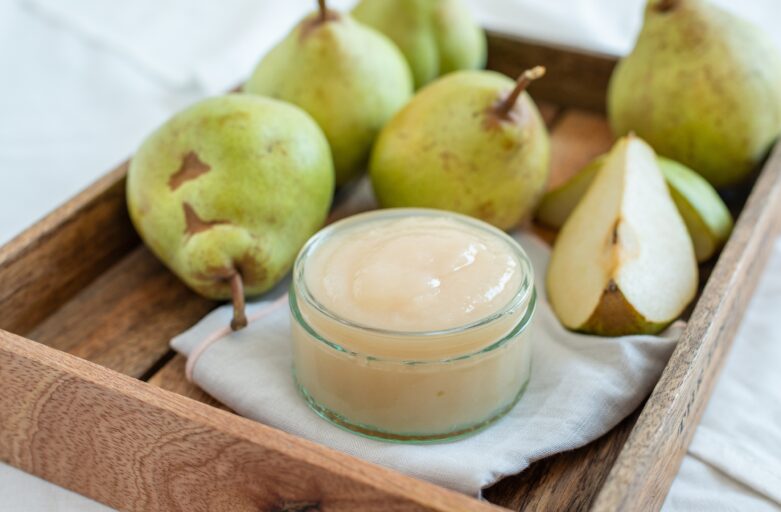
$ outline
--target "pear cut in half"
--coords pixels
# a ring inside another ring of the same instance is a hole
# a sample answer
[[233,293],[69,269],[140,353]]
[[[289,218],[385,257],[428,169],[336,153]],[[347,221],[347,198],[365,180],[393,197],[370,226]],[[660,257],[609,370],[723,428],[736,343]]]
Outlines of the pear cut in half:
[[559,320],[569,329],[600,335],[609,336],[659,332],[680,315],[697,293],[698,271],[692,242],[685,225],[672,199],[652,149],[640,139],[630,135],[618,140],[583,197],[564,224],[556,240],[547,273],[548,298]]
[[[656,157],[659,167],[666,181],[674,202],[683,219],[694,244],[696,258],[699,263],[709,260],[723,247],[730,235],[733,227],[733,221],[730,211],[715,189],[701,176],[694,171],[679,163],[663,157]],[[607,155],[601,155],[585,166],[565,183],[545,194],[535,214],[537,220],[548,227],[560,228],[574,209],[605,162]]]

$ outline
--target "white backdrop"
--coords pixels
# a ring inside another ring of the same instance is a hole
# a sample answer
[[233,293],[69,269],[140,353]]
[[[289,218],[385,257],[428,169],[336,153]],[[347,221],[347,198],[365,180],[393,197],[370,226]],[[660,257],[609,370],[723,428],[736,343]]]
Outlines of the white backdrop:
[[[219,92],[247,77],[259,56],[303,14],[314,6],[315,1],[227,0],[139,0],[121,3],[98,0],[3,0],[0,5],[0,245],[133,152],[144,136],[173,112],[206,95]],[[493,29],[617,56],[629,50],[640,24],[644,0],[470,0],[471,7],[482,24]],[[666,506],[682,510],[704,507],[722,511],[743,508],[777,510],[771,498],[763,497],[755,478],[732,475],[701,453],[688,457]],[[706,419],[720,425],[719,401],[734,405],[736,385],[747,375],[775,374],[781,357],[781,328],[765,325],[770,311],[778,309],[781,286],[772,279],[781,273],[781,264],[775,267],[765,299],[755,301],[735,350],[756,356],[742,363],[733,357]],[[98,510],[102,507],[5,466],[0,465],[0,510]],[[758,425],[772,424],[776,427],[761,429],[760,449],[778,480],[762,480],[781,485],[781,390],[781,381],[764,380],[763,403],[753,404],[753,411],[766,411]],[[714,0],[765,27],[781,46],[781,3],[776,0]],[[738,423],[730,433],[740,453],[746,451],[739,433],[747,430]],[[773,341],[757,355],[756,337]],[[331,1],[336,8],[352,5],[352,0]],[[777,243],[775,260],[781,262],[781,249]]]

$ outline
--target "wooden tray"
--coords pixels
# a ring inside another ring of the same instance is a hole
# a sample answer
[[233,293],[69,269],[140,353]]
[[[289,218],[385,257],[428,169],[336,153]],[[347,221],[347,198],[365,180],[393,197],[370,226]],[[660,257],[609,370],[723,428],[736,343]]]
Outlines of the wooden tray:
[[[128,220],[124,196],[124,163],[0,249],[0,356],[0,460],[116,508],[134,510],[228,510],[301,511],[367,508],[386,510],[492,510],[498,505],[518,510],[647,510],[660,507],[693,433],[770,247],[768,243],[781,217],[781,147],[777,149],[748,187],[731,193],[729,204],[739,216],[734,233],[717,262],[701,269],[709,278],[690,316],[689,324],[660,380],[644,406],[589,446],[536,462],[526,472],[505,479],[484,492],[490,504],[385,469],[232,414],[183,378],[183,359],[168,348],[169,340],[217,305],[190,292],[142,247]],[[531,88],[552,131],[554,182],[561,180],[610,146],[612,139],[603,117],[604,93],[614,60],[491,34],[489,67],[513,76],[532,64],[546,64],[549,74]]]

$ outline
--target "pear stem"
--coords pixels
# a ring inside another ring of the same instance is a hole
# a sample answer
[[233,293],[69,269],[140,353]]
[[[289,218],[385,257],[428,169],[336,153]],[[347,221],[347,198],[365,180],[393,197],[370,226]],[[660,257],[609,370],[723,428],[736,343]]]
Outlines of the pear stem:
[[233,317],[230,325],[232,330],[236,331],[246,327],[248,323],[245,311],[245,302],[243,282],[241,274],[237,271],[231,276],[230,280],[233,308]]
[[318,0],[319,12],[319,21],[324,23],[327,19],[327,9],[326,0]]
[[531,82],[544,76],[546,71],[545,67],[541,66],[537,66],[523,72],[517,79],[515,87],[505,100],[502,101],[496,108],[497,115],[501,117],[507,117],[509,113],[516,103],[521,94],[528,86]]

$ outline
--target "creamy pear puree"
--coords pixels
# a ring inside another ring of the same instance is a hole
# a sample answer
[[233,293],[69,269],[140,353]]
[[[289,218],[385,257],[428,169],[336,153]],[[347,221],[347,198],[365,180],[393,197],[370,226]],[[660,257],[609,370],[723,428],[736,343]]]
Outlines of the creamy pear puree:
[[480,221],[447,212],[416,209],[390,209],[354,216],[322,230],[307,243],[295,263],[291,305],[295,379],[314,411],[338,425],[372,437],[409,442],[435,441],[466,435],[492,422],[510,409],[522,394],[530,374],[529,326],[534,310],[533,270],[522,248],[508,235]]

